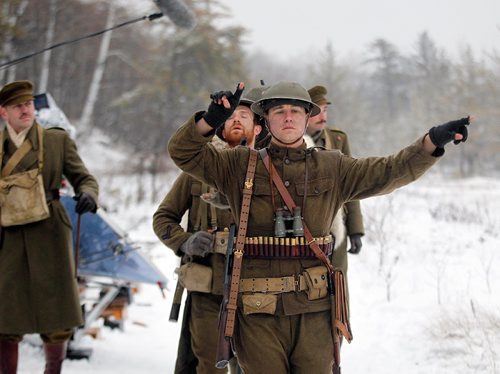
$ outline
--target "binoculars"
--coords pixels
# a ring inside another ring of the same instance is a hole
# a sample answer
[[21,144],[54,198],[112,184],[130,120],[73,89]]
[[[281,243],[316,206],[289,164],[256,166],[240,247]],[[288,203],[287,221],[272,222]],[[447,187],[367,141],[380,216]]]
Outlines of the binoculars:
[[295,207],[293,213],[293,217],[288,211],[286,212],[281,208],[276,211],[275,216],[275,220],[274,237],[286,237],[288,236],[299,237],[304,235],[304,230],[302,222],[301,209],[299,206]]

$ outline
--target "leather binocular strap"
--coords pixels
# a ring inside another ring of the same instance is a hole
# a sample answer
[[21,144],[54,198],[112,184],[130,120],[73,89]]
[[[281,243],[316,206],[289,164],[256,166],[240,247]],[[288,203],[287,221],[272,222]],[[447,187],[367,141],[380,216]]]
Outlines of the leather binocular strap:
[[257,161],[257,153],[254,149],[249,149],[249,158],[243,191],[243,195],[235,250],[233,256],[233,264],[231,278],[231,282],[229,294],[229,298],[227,306],[227,316],[225,332],[225,337],[231,337],[233,336],[237,305],[237,300],[239,291],[240,283],[242,260],[247,229],[250,206],[253,187],[253,182]]

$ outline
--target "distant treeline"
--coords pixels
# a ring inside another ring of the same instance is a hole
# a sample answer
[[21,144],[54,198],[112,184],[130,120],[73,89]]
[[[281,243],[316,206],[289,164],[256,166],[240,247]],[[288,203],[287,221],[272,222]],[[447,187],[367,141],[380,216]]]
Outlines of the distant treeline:
[[[197,26],[192,32],[176,28],[167,18],[136,23],[93,38],[52,50],[0,71],[0,84],[16,79],[31,79],[40,91],[49,92],[77,128],[81,139],[95,134],[94,129],[99,128],[115,143],[125,144],[132,154],[127,170],[155,174],[170,167],[165,145],[172,133],[195,111],[206,109],[210,92],[222,89],[233,89],[239,81],[247,81],[247,87],[255,86],[261,78],[268,84],[283,80],[295,80],[308,87],[318,83],[327,86],[332,103],[329,113],[332,125],[348,132],[354,156],[381,155],[393,152],[417,138],[433,125],[471,114],[478,120],[471,125],[471,134],[466,147],[448,147],[455,157],[444,158],[440,170],[457,175],[488,175],[500,172],[500,54],[494,51],[477,56],[466,46],[455,60],[425,32],[415,36],[414,53],[402,54],[390,40],[375,39],[357,60],[339,61],[334,45],[330,44],[303,59],[306,63],[284,63],[258,51],[245,52],[244,45],[245,28],[231,25],[231,14],[215,0],[185,0],[197,15]],[[153,5],[140,14],[132,14],[115,1],[44,0],[3,0],[0,9],[0,63],[15,59],[58,43],[98,31],[156,10]]]

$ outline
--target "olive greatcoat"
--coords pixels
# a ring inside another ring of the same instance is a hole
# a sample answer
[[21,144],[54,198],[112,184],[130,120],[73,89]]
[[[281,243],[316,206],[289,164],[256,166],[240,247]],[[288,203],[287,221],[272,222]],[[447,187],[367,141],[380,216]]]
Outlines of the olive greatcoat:
[[[203,258],[193,256],[190,260],[212,268],[212,293],[189,292],[188,297],[185,304],[182,329],[175,369],[176,374],[197,372],[202,373],[223,373],[227,371],[215,368],[215,362],[217,343],[217,324],[219,307],[222,300],[223,289],[225,256],[218,253],[213,253]],[[205,185],[186,173],[181,173],[153,216],[153,229],[160,240],[180,257],[185,254],[179,248],[196,230],[206,231],[211,228],[212,218],[216,223],[217,231],[222,231],[234,222],[231,212],[227,209],[217,209],[204,202],[201,198]],[[184,213],[188,212],[187,232],[182,228],[180,224]],[[193,360],[193,353],[197,360]]]
[[[3,241],[0,250],[0,334],[10,334],[45,333],[72,328],[83,323],[75,272],[70,220],[64,208],[58,200],[49,201],[50,217],[44,220],[28,224],[2,228]],[[43,178],[45,191],[59,189],[64,175],[73,187],[76,193],[87,192],[97,203],[98,187],[96,180],[89,172],[79,156],[74,142],[62,128],[43,129]],[[37,168],[38,135],[34,124],[25,138],[32,143],[33,148],[17,166],[25,170]],[[4,166],[16,149],[5,128],[3,132],[4,146],[4,155],[1,161]]]
[[[439,159],[423,151],[423,137],[396,154],[386,157],[374,157],[362,159],[354,159],[335,150],[318,152],[306,148],[304,143],[300,148],[281,148],[272,143],[266,150],[295,203],[300,206],[306,198],[303,216],[314,238],[328,235],[336,212],[346,202],[388,193],[417,179]],[[198,133],[195,122],[202,117],[199,113],[189,119],[171,138],[168,147],[171,158],[184,171],[219,190],[226,196],[236,221],[240,215],[246,172],[250,150],[244,146],[226,150],[217,150],[207,144],[212,136],[203,136]],[[238,324],[235,329],[235,339],[238,359],[244,371],[260,370],[255,357],[271,357],[268,361],[283,361],[283,357],[301,353],[298,345],[284,347],[279,349],[275,339],[290,330],[290,326],[272,333],[262,328],[264,322],[258,320],[262,314],[243,315],[241,311],[241,294],[238,300]],[[328,314],[333,313],[329,297],[315,300],[308,300],[305,292],[278,293],[275,315],[270,317],[274,327],[279,329],[281,321],[297,322],[296,326],[311,320],[309,313],[322,316],[322,323],[309,324],[307,329],[318,329],[316,336],[325,338],[324,325],[329,319]],[[272,188],[267,170],[259,157],[256,168],[248,222],[247,237],[274,236],[274,210],[272,200]],[[243,256],[241,278],[265,278],[289,276],[303,273],[305,268],[322,265],[319,260],[283,259],[256,259]],[[311,341],[307,344],[317,348],[320,343],[324,350],[314,351],[324,359],[331,354],[332,340],[323,342]],[[252,354],[244,344],[253,332],[257,330],[260,343],[251,344]],[[314,333],[298,328],[297,332],[299,341],[302,333],[315,337]],[[278,207],[284,206],[276,190],[274,196]],[[302,365],[313,357],[301,357]],[[297,321],[292,317],[302,315]],[[271,352],[277,352],[274,356],[270,356]],[[323,360],[321,368],[325,369]],[[269,345],[265,340],[269,337]],[[314,314],[322,311],[326,313]]]

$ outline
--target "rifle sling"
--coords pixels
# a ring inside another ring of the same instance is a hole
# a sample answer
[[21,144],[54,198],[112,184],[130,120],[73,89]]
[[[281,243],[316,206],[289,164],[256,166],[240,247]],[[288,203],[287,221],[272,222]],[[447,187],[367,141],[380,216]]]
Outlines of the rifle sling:
[[244,252],[244,247],[249,215],[250,206],[253,187],[253,182],[257,161],[257,152],[251,148],[250,151],[248,164],[243,191],[243,195],[235,249],[234,251],[230,290],[228,302],[226,306],[227,310],[227,315],[225,331],[225,336],[229,338],[233,336],[237,305],[241,272],[242,260]]

